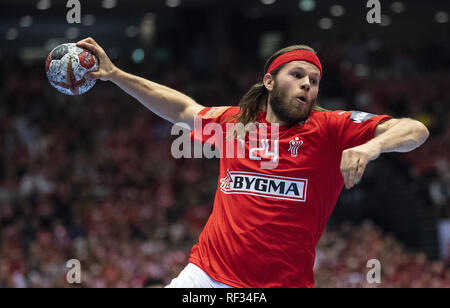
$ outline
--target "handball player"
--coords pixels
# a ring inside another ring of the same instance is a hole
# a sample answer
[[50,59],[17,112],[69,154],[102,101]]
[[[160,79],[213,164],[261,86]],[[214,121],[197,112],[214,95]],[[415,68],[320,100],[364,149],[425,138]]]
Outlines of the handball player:
[[[266,62],[261,82],[253,86],[243,97],[237,106],[204,107],[188,96],[170,88],[120,70],[110,60],[102,48],[91,37],[77,42],[78,46],[88,49],[99,58],[99,71],[87,73],[87,78],[111,81],[157,115],[173,123],[185,123],[191,130],[191,138],[206,143],[210,137],[202,133],[207,125],[216,124],[223,128],[223,142],[242,143],[246,156],[242,157],[223,155],[220,160],[220,173],[212,212],[189,257],[187,266],[167,287],[183,288],[214,287],[263,288],[314,287],[313,267],[315,259],[315,248],[344,186],[349,190],[360,181],[368,163],[386,152],[409,152],[420,146],[428,137],[428,130],[421,122],[407,118],[396,119],[386,115],[378,115],[357,111],[329,111],[320,107],[317,100],[320,82],[326,72],[313,49],[304,45],[293,45],[275,52]],[[227,128],[229,123],[242,124],[244,128],[253,123],[259,128],[265,128],[267,133],[257,141],[258,148],[251,148],[251,134],[244,129],[230,134]],[[276,162],[275,168],[262,168],[262,162]]]

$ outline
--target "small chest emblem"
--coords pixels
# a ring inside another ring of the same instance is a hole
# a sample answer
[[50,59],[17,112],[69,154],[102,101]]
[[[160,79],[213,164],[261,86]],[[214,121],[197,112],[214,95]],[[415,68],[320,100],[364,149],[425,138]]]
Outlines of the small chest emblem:
[[299,140],[299,137],[295,137],[295,138],[289,141],[289,147],[288,151],[290,152],[292,158],[293,157],[297,157],[299,148],[302,146],[303,142],[302,140]]

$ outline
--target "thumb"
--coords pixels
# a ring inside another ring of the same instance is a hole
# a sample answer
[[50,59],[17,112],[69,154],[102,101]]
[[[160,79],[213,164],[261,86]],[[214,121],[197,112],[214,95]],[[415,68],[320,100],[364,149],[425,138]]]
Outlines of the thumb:
[[101,77],[101,73],[98,71],[91,71],[93,72],[89,72],[85,74],[85,77],[88,79],[100,79]]

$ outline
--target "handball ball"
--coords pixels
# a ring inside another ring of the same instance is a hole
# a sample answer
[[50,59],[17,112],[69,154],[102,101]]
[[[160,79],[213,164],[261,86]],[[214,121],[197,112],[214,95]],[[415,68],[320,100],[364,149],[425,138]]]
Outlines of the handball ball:
[[88,91],[95,85],[96,81],[95,79],[87,79],[84,75],[88,72],[98,70],[98,58],[86,49],[79,47],[74,43],[66,43],[58,46],[50,52],[46,60],[45,67],[47,76],[50,84],[60,92],[69,95],[79,95]]

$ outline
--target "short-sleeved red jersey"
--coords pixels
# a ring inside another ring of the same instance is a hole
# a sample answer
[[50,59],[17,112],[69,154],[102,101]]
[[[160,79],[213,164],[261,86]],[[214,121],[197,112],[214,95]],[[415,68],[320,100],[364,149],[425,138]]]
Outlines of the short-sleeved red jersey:
[[[264,145],[269,148],[252,150],[249,143],[245,142],[245,150],[247,154],[245,158],[228,158],[224,157],[220,159],[220,175],[218,181],[213,210],[199,239],[192,249],[189,261],[197,265],[211,277],[217,281],[235,287],[253,287],[257,288],[276,287],[314,287],[313,267],[315,258],[315,248],[336,203],[344,184],[340,169],[341,154],[343,150],[365,143],[373,138],[376,125],[390,117],[385,115],[379,116],[357,111],[313,111],[305,123],[300,123],[293,126],[279,126],[277,136],[272,136],[270,125],[265,119],[266,112],[259,112],[257,122],[259,126],[267,127],[269,141]],[[197,115],[197,120],[202,118],[202,129],[209,123],[222,123],[223,127],[228,118],[239,112],[239,107],[209,107],[204,109]],[[196,127],[191,133],[192,138],[206,142],[211,136],[200,132],[200,127]],[[265,159],[278,159],[276,168],[261,168],[261,162]],[[264,152],[269,155],[264,158]]]

